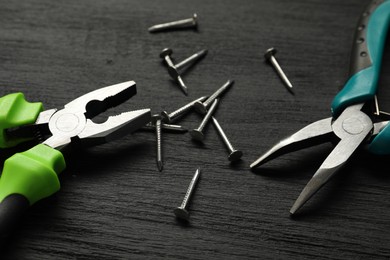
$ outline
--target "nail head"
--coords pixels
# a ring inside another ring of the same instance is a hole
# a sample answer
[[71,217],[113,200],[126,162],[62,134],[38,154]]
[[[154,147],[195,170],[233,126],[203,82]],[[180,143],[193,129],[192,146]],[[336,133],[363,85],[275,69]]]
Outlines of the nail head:
[[159,114],[155,114],[151,116],[151,122],[155,124],[157,121],[157,120],[161,120],[162,118],[163,117]]
[[203,103],[203,102],[198,101],[194,103],[194,107],[196,111],[202,114],[205,114],[207,112],[207,108],[206,107]]
[[161,113],[162,120],[167,123],[170,123],[171,121],[171,119],[168,113],[169,112],[163,111]]
[[204,137],[204,134],[200,131],[198,129],[194,129],[189,132],[192,138],[198,141],[203,141]]
[[198,17],[196,13],[194,13],[193,16],[193,23],[196,28],[198,24]]
[[174,213],[176,217],[181,219],[188,220],[189,220],[189,215],[190,215],[188,211],[186,209],[179,207],[175,209],[174,208]]
[[243,155],[242,151],[238,150],[234,150],[228,157],[228,160],[234,162],[232,161],[236,161],[239,160],[242,156]]
[[268,60],[274,55],[278,52],[277,51],[274,47],[270,47],[272,48],[267,49],[264,55],[265,59]]
[[168,48],[166,48],[162,50],[160,54],[160,57],[163,58],[166,56],[168,56],[172,54],[173,53],[172,49]]

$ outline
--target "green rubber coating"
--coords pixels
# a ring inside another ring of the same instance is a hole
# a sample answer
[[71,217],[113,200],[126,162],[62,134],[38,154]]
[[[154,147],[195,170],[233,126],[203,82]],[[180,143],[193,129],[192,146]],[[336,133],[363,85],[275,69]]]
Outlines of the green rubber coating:
[[5,161],[2,175],[0,179],[0,203],[8,196],[12,194],[20,194],[26,197],[32,206],[36,202],[53,194],[60,189],[60,183],[57,175],[64,170],[66,166],[64,158],[61,152],[46,145],[42,144],[39,144],[27,151],[20,153],[14,155]]
[[[380,72],[380,68],[384,46],[386,40],[388,28],[390,23],[390,0],[381,1],[384,1],[378,5],[372,13],[364,13],[363,16],[369,16],[368,23],[367,25],[359,25],[362,30],[366,30],[365,39],[355,39],[356,42],[366,42],[368,53],[362,52],[355,54],[361,56],[360,58],[364,59],[367,54],[371,61],[371,65],[357,72],[351,76],[341,91],[336,96],[331,104],[333,116],[337,116],[348,106],[357,103],[361,103],[373,99],[377,91],[377,86]],[[358,57],[354,57],[353,62],[358,62]],[[373,1],[372,5],[376,4],[379,1]]]
[[12,93],[14,94],[9,94],[0,98],[0,148],[5,148],[14,146],[22,142],[26,141],[26,139],[20,138],[8,138],[5,133],[6,129],[20,126],[28,124],[33,124],[36,120],[39,114],[43,110],[43,106],[41,102],[31,103],[26,101],[24,95],[21,93]]

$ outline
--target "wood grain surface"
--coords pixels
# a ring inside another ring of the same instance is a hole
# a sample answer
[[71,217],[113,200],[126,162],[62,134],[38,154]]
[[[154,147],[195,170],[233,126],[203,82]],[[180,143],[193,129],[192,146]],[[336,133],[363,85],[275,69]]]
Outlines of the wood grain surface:
[[[1,259],[390,259],[390,176],[388,170],[388,157],[377,157],[361,151],[292,219],[288,211],[303,188],[334,146],[329,143],[289,154],[272,161],[255,171],[250,171],[249,164],[279,140],[313,121],[331,116],[330,103],[347,78],[350,52],[356,23],[369,0],[272,0],[216,0],[212,1],[166,0],[114,0],[60,1],[42,0],[26,1],[18,0],[8,1],[0,0],[0,95],[22,91],[29,101],[42,101],[45,108],[60,108],[72,99],[97,88],[130,80],[136,81],[138,94],[126,103],[103,114],[107,116],[134,109],[151,108],[152,112],[172,111],[192,100],[212,93],[229,79],[236,83],[222,98],[215,115],[234,147],[243,151],[242,161],[232,164],[228,163],[226,150],[212,125],[206,127],[204,144],[192,141],[189,134],[163,133],[164,170],[159,172],[156,165],[156,145],[154,132],[137,132],[120,140],[92,148],[75,150],[66,155],[67,168],[60,176],[62,186],[59,192],[31,207],[1,253]],[[169,76],[158,54],[167,46],[173,49],[172,57],[177,62],[202,49],[208,49],[208,55],[182,76],[190,91],[186,97]],[[173,209],[180,205],[190,181],[197,167],[202,167],[202,174],[189,208],[191,216],[188,224],[174,218]],[[146,30],[150,25],[191,17],[195,11],[199,18],[199,30],[183,30],[152,34]],[[289,93],[271,66],[264,61],[263,53],[270,47],[278,48],[276,58],[294,86],[295,96]],[[390,75],[383,72],[379,88],[381,109],[390,111]],[[203,117],[192,112],[178,122],[189,129],[197,128]],[[390,71],[390,51],[385,51],[382,71]],[[1,151],[1,163],[14,152],[23,148]]]

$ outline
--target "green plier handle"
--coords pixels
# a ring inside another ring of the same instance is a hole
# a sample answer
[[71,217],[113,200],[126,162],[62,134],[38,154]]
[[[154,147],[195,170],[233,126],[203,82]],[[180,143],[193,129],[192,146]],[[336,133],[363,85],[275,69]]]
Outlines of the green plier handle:
[[[363,103],[373,99],[377,91],[383,53],[390,22],[390,0],[373,0],[362,14],[358,23],[356,29],[352,52],[349,78],[341,91],[335,97],[331,105],[333,116],[337,116],[348,106],[358,103]],[[390,154],[390,127],[388,124],[372,141],[368,147],[369,151],[376,154]]]
[[41,102],[30,103],[25,100],[25,96],[21,92],[9,94],[0,98],[0,148],[7,148],[15,146],[20,143],[27,141],[27,139],[23,138],[14,138],[7,136],[6,131],[7,129],[14,128],[26,125],[32,124],[36,121],[39,114],[43,109],[43,106]]
[[[3,241],[9,234],[19,218],[28,208],[36,202],[53,194],[60,189],[60,183],[58,178],[58,174],[65,169],[65,161],[61,152],[43,144],[39,144],[29,150],[22,153],[18,153],[9,158],[5,161],[0,181],[0,240]],[[0,98],[0,148],[6,148],[11,147],[25,141],[25,138],[10,138],[6,133],[6,129],[22,126],[28,124],[33,124],[36,120],[43,107],[41,103],[31,103],[26,101],[22,93],[13,93]]]
[[72,100],[59,109],[53,109],[42,111],[42,103],[30,103],[24,100],[24,96],[19,93],[6,96],[0,99],[0,141],[1,147],[9,147],[17,144],[27,138],[33,138],[36,131],[44,139],[42,143],[25,152],[15,154],[6,160],[0,181],[0,239],[4,239],[17,218],[30,206],[38,201],[51,195],[61,189],[58,176],[65,168],[65,161],[61,151],[75,140],[81,145],[90,146],[102,144],[119,138],[135,131],[151,121],[151,113],[149,108],[127,111],[115,116],[109,116],[104,123],[93,123],[93,118],[111,108],[115,107],[128,100],[137,93],[135,81],[127,81],[94,90]]

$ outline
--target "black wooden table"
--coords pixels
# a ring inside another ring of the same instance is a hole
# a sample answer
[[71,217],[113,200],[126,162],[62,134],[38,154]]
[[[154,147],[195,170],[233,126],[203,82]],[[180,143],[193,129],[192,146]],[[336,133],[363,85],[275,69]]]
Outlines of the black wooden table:
[[[189,134],[163,133],[164,170],[159,172],[156,165],[155,136],[153,132],[138,132],[111,143],[85,150],[77,150],[67,156],[67,168],[60,176],[62,188],[58,193],[34,205],[26,214],[1,255],[2,259],[307,259],[390,259],[390,178],[388,172],[388,157],[376,157],[363,151],[356,154],[334,179],[304,206],[295,218],[289,217],[289,210],[300,192],[332,148],[333,144],[325,144],[283,156],[252,172],[248,165],[279,140],[313,121],[330,116],[330,103],[347,78],[350,52],[355,26],[361,13],[369,1],[344,0],[204,1],[101,0],[77,1],[15,1],[0,1],[0,95],[22,91],[29,101],[41,101],[46,109],[59,108],[74,98],[97,88],[130,80],[136,81],[138,94],[124,105],[107,112],[106,116],[129,110],[150,107],[153,113],[171,111],[200,96],[209,95],[228,80],[234,80],[235,84],[222,98],[215,115],[234,146],[245,153],[240,162],[229,164],[226,150],[212,125],[208,125],[203,145],[192,141]],[[173,59],[179,61],[202,49],[208,49],[208,55],[183,76],[190,93],[186,97],[170,78],[159,56],[160,51],[167,46],[173,49]],[[202,175],[189,208],[191,215],[189,223],[183,223],[174,218],[173,209],[179,206],[197,166],[202,168]],[[150,25],[191,17],[195,11],[199,16],[198,31],[184,30],[152,34],[146,30]],[[295,96],[289,93],[271,66],[264,61],[263,53],[270,47],[278,48],[277,59],[294,86]],[[382,111],[390,107],[390,93],[386,94],[390,79],[384,72],[380,82],[380,102]],[[178,123],[189,129],[196,128],[203,117],[192,112]],[[390,51],[385,52],[382,70],[389,70]],[[3,150],[1,157],[2,164],[10,154]]]

